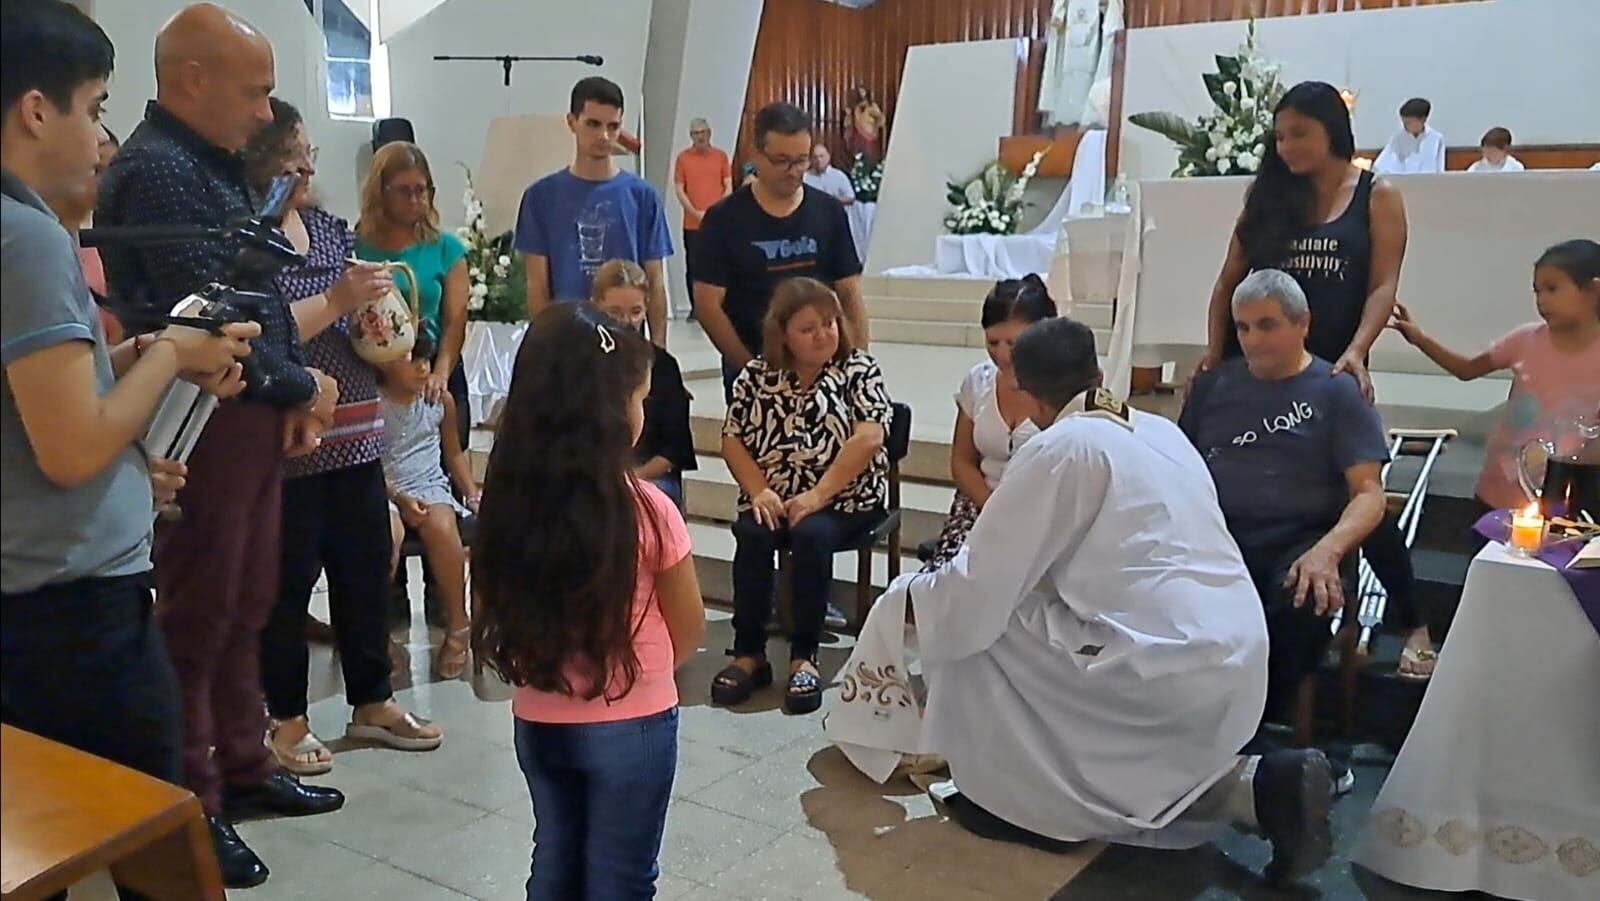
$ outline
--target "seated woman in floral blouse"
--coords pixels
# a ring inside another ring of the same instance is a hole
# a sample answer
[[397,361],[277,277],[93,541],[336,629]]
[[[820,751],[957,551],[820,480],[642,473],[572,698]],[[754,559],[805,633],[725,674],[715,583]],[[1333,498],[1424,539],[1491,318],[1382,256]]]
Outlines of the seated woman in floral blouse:
[[714,678],[711,693],[716,704],[738,704],[774,679],[766,656],[767,624],[773,599],[773,555],[783,546],[792,553],[792,623],[788,688],[783,705],[790,713],[809,713],[820,707],[822,684],[815,660],[824,621],[834,553],[873,526],[886,505],[888,461],[884,446],[892,409],[879,366],[869,355],[853,348],[836,294],[824,284],[809,278],[793,278],[776,288],[765,322],[763,355],[750,362],[734,382],[723,433],[722,454],[740,487],[739,516],[734,525],[734,662]]
[[1006,279],[996,283],[983,303],[980,320],[985,334],[988,359],[974,365],[964,378],[955,397],[958,413],[951,444],[951,474],[957,490],[949,515],[937,541],[936,552],[923,570],[932,573],[957,554],[986,502],[997,486],[1010,458],[1041,429],[1027,417],[1011,363],[1011,349],[1022,332],[1032,323],[1057,316],[1057,308],[1042,279],[1035,274],[1021,279]]

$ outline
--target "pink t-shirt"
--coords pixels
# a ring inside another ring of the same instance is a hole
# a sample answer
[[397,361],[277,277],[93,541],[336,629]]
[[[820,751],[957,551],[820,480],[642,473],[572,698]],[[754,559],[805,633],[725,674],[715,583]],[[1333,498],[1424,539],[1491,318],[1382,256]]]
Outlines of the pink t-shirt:
[[[588,701],[579,696],[545,692],[526,687],[516,688],[511,709],[518,719],[543,723],[593,723],[626,720],[652,715],[675,707],[679,701],[674,675],[674,654],[671,639],[654,586],[659,574],[684,560],[691,551],[690,537],[682,515],[664,493],[648,482],[639,482],[643,499],[650,507],[660,536],[652,536],[641,521],[640,553],[634,602],[638,624],[633,645],[640,664],[640,674],[628,694],[609,702],[602,696]],[[585,687],[577,677],[572,679],[575,690]]]
[[1530,502],[1517,477],[1519,448],[1534,438],[1553,438],[1557,423],[1581,417],[1593,418],[1600,409],[1600,340],[1575,354],[1558,351],[1552,342],[1548,325],[1542,321],[1519,326],[1495,342],[1488,351],[1491,363],[1498,369],[1511,369],[1513,379],[1505,409],[1487,447],[1487,456],[1477,487],[1478,497],[1496,508],[1522,507]]

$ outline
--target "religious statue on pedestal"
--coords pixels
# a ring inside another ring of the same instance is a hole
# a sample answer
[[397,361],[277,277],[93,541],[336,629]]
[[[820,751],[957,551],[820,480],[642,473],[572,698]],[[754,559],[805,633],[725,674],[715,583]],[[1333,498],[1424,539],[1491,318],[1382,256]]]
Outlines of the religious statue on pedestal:
[[[1038,105],[1046,126],[1079,124],[1091,127],[1104,127],[1106,123],[1115,33],[1123,28],[1123,0],[1054,0],[1047,38],[1047,47]],[[1092,91],[1103,99],[1099,103],[1089,104]]]
[[851,158],[860,155],[870,162],[876,162],[882,159],[883,130],[886,124],[885,114],[865,85],[857,85],[851,92],[842,119],[845,146]]

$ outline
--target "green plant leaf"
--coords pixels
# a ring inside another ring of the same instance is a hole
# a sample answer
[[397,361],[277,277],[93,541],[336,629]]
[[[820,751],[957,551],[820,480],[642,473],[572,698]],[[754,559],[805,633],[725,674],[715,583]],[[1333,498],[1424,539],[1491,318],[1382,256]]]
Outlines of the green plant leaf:
[[1219,74],[1226,80],[1239,80],[1242,70],[1242,60],[1236,56],[1217,55],[1215,58]]
[[1135,113],[1129,117],[1129,122],[1134,125],[1157,133],[1180,145],[1186,145],[1194,141],[1197,133],[1193,124],[1174,113],[1164,111]]

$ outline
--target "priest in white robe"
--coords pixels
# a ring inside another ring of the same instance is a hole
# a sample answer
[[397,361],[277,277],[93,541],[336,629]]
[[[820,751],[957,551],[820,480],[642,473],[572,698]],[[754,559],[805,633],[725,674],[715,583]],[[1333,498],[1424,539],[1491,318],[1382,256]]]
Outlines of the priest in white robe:
[[1441,133],[1427,124],[1431,111],[1431,103],[1424,98],[1413,98],[1402,105],[1399,111],[1402,127],[1389,141],[1374,162],[1373,172],[1382,175],[1441,173],[1445,171],[1445,139]]
[[1054,424],[1018,452],[959,555],[937,572],[907,576],[895,584],[910,596],[928,690],[921,746],[949,760],[954,783],[934,787],[958,821],[981,834],[1039,845],[1095,839],[1160,847],[1189,847],[1208,840],[1226,823],[1260,830],[1275,846],[1269,876],[1294,880],[1322,866],[1332,845],[1328,817],[1332,788],[1329,765],[1319,751],[1277,751],[1263,759],[1238,754],[1260,724],[1266,692],[1268,638],[1260,600],[1224,522],[1206,465],[1173,422],[1127,408],[1101,389],[1093,333],[1079,322],[1054,318],[1029,327],[1012,351],[1019,385],[1038,409],[1029,418]]

